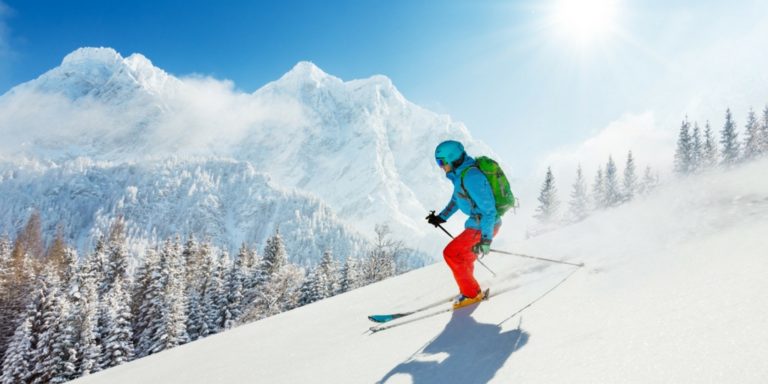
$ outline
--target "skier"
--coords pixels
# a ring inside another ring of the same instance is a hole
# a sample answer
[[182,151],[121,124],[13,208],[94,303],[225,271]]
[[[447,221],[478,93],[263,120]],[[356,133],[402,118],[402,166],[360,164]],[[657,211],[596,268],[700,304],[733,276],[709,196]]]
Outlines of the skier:
[[485,174],[478,169],[475,159],[469,156],[460,142],[449,140],[439,144],[435,151],[435,159],[454,186],[452,197],[446,207],[437,215],[432,212],[426,218],[429,223],[437,227],[444,223],[459,209],[470,217],[465,221],[465,230],[445,247],[443,254],[446,262],[452,271],[460,292],[453,304],[455,309],[484,300],[484,294],[473,275],[474,263],[479,254],[483,256],[489,253],[491,243],[501,224],[500,218],[497,214],[495,199],[491,186]]

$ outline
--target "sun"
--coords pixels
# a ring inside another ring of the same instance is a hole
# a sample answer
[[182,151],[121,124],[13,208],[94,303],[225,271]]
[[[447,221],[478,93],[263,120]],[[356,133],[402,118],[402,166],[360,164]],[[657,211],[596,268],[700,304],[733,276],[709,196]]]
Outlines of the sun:
[[609,39],[617,32],[619,7],[618,0],[553,0],[550,11],[550,22],[555,32],[561,37],[580,46],[584,46]]

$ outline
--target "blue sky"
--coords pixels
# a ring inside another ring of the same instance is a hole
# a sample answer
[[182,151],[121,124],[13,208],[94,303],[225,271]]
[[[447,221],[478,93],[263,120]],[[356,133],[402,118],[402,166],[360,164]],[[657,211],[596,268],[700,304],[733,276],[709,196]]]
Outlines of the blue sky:
[[768,6],[765,1],[585,0],[581,2],[609,2],[616,11],[609,16],[611,25],[589,38],[574,39],[575,32],[555,17],[566,0],[508,1],[470,0],[244,1],[84,1],[0,0],[0,94],[57,66],[66,54],[82,46],[111,46],[125,56],[135,52],[144,54],[157,66],[177,76],[199,74],[233,81],[239,90],[251,92],[289,70],[298,60],[310,60],[327,72],[346,80],[380,74],[390,77],[407,99],[465,123],[475,137],[488,143],[521,173],[538,173],[543,166],[561,162],[563,169],[575,161],[584,163],[587,172],[611,153],[617,158],[633,148],[640,164],[670,163],[667,143],[685,114],[698,121],[712,120],[713,127],[719,129],[726,106],[733,108],[739,124],[749,106],[761,111],[768,101],[768,49]]

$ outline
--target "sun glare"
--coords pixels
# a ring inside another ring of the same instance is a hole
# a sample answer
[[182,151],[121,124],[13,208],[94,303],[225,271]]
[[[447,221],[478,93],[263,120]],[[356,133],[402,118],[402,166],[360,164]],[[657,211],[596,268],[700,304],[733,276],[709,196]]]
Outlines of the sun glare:
[[617,0],[554,0],[550,13],[553,26],[556,32],[564,38],[572,42],[582,46],[610,38],[617,30],[618,7]]

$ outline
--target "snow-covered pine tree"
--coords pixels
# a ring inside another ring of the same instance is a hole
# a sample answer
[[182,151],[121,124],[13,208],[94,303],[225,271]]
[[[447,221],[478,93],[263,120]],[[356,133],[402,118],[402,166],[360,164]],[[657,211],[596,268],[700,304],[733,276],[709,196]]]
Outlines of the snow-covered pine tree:
[[718,161],[718,154],[717,145],[714,138],[709,121],[707,121],[705,126],[704,139],[700,168],[705,169],[712,169],[717,165]]
[[654,175],[652,171],[650,166],[646,166],[643,177],[639,184],[637,193],[640,195],[646,195],[652,191],[656,187],[657,179]]
[[[113,288],[115,281],[119,279],[124,284],[128,284],[128,253],[126,249],[126,245],[125,226],[122,217],[118,217],[112,225],[106,246],[105,252],[106,262],[105,266],[104,279],[102,283],[103,294],[105,294]],[[125,286],[121,289],[125,291],[129,288]]]
[[357,259],[353,258],[351,255],[346,258],[340,273],[340,282],[339,287],[340,293],[347,292],[357,288],[361,286],[361,277],[360,264]]
[[45,260],[47,264],[52,265],[59,275],[62,280],[63,278],[64,271],[67,266],[66,255],[67,244],[64,238],[63,229],[60,224],[57,228],[53,242],[46,252]]
[[186,330],[186,309],[184,261],[182,258],[181,240],[178,236],[174,241],[167,240],[161,252],[161,260],[165,260],[166,267],[168,271],[166,283],[164,289],[164,295],[165,303],[163,324],[159,334],[160,338],[155,341],[156,351],[169,349],[189,342],[189,337]]
[[735,165],[740,160],[740,144],[738,140],[738,134],[735,128],[735,123],[733,120],[730,109],[727,109],[726,114],[726,120],[721,133],[721,138],[720,142],[722,146],[722,160],[721,164],[727,167]]
[[237,321],[242,314],[244,279],[245,281],[245,268],[244,263],[248,257],[248,248],[243,243],[234,261],[229,269],[227,274],[225,299],[226,299],[222,313],[222,319],[221,324],[224,329],[229,329],[235,326]]
[[282,238],[278,229],[274,235],[268,239],[265,247],[263,261],[264,281],[255,300],[248,309],[243,312],[241,323],[245,323],[273,315],[298,306],[300,295],[300,289],[303,282],[304,274],[301,269],[292,264],[288,263],[288,258]]
[[394,276],[397,272],[398,259],[403,251],[404,247],[401,241],[397,241],[391,238],[391,230],[387,224],[377,224],[374,229],[376,236],[375,243],[363,265],[363,278],[367,284],[379,281]]
[[555,179],[550,167],[548,167],[544,182],[542,185],[538,199],[539,205],[536,210],[535,216],[541,223],[550,224],[556,221],[560,204],[557,195],[557,189],[555,183]]
[[613,207],[617,206],[623,201],[618,179],[618,171],[612,156],[610,156],[606,165],[605,180],[605,196],[607,207]]
[[228,255],[224,253],[218,257],[211,255],[213,260],[210,266],[209,280],[203,293],[203,310],[206,315],[206,324],[205,326],[207,334],[202,332],[203,335],[215,334],[221,330],[220,322],[223,302],[222,298],[225,294],[225,282],[226,272],[228,268]]
[[339,273],[337,264],[330,249],[326,249],[323,254],[321,261],[317,269],[321,277],[320,284],[321,282],[320,291],[323,298],[327,298],[337,294],[339,287]]
[[762,123],[761,124],[761,130],[760,128],[762,141],[761,150],[761,155],[768,155],[768,106],[767,104],[763,111]]
[[318,271],[317,267],[314,269],[309,271],[306,276],[300,288],[299,299],[299,305],[302,306],[310,304],[321,299],[322,299],[321,295],[318,291],[321,285],[319,282]]
[[586,183],[583,174],[581,165],[579,163],[577,170],[577,177],[573,184],[570,196],[569,207],[569,221],[574,222],[578,222],[586,218],[588,214],[589,206]]
[[692,135],[691,140],[691,161],[690,172],[695,173],[699,171],[702,166],[703,152],[703,143],[700,129],[697,122],[694,122],[694,126]]
[[761,155],[763,141],[760,126],[755,112],[750,108],[747,119],[747,122],[745,127],[746,133],[743,156],[745,161],[753,160]]
[[607,204],[606,202],[605,187],[605,180],[603,171],[602,166],[599,166],[594,180],[592,189],[593,191],[593,209],[597,210],[606,208]]
[[62,291],[62,284],[59,278],[59,271],[62,267],[61,263],[52,262],[46,266],[40,281],[41,303],[42,327],[38,330],[37,339],[37,344],[33,359],[34,366],[32,374],[34,378],[33,383],[46,383],[63,382],[68,378],[69,370],[67,364],[69,360],[71,350],[74,346],[74,340],[69,338],[70,334],[66,332],[66,322],[67,318],[65,297]]
[[3,362],[3,369],[2,384],[27,384],[32,382],[33,359],[34,347],[33,345],[34,333],[31,319],[25,317],[17,328],[7,348]]
[[[629,151],[628,154],[623,176],[623,201],[626,202],[632,200],[637,192],[638,184],[634,159],[631,151]],[[695,129],[698,130],[698,127]]]
[[265,280],[264,265],[263,261],[255,249],[250,249],[244,264],[246,274],[244,283],[243,304],[243,311],[247,310],[255,301],[258,295],[258,291]]
[[275,274],[288,263],[288,259],[283,240],[278,227],[273,235],[268,240],[264,252],[264,256],[263,260],[266,277],[269,278]]
[[103,369],[120,365],[133,359],[134,354],[133,335],[130,305],[130,297],[127,291],[125,290],[126,284],[122,275],[118,274],[115,279],[112,287],[102,302],[102,310],[106,314],[105,319],[104,330],[102,330],[103,350],[101,365]]
[[682,175],[686,175],[691,172],[692,164],[693,143],[690,134],[690,124],[686,116],[681,125],[678,138],[675,156],[675,164],[674,169],[677,174]]
[[99,277],[103,272],[103,265],[98,252],[92,252],[79,269],[77,281],[79,290],[78,323],[78,346],[79,366],[77,370],[82,376],[101,371],[100,360],[103,351],[100,338],[98,325],[99,313],[99,282],[104,280]]
[[[187,325],[188,334],[190,335],[190,340],[195,340],[199,338],[205,337],[216,332],[215,323],[217,317],[212,314],[214,311],[218,315],[218,310],[213,311],[216,306],[216,300],[219,295],[217,288],[221,286],[221,282],[217,283],[215,282],[218,264],[213,254],[209,243],[203,243],[200,248],[200,261],[198,280],[196,284],[197,289],[191,291],[187,306],[188,310]],[[193,308],[199,308],[194,311]]]
[[135,352],[137,357],[143,357],[159,351],[154,349],[156,347],[155,342],[159,337],[155,335],[160,334],[165,314],[165,302],[164,298],[167,273],[159,252],[154,249],[149,249],[145,257],[142,273],[138,281],[139,286],[135,300],[139,301],[134,319]]
[[10,251],[10,258],[7,262],[5,279],[2,283],[0,294],[0,341],[0,353],[4,352],[7,348],[8,343],[18,326],[29,301],[35,285],[35,277],[45,250],[42,237],[41,218],[37,210],[33,211],[23,229],[17,234]]

